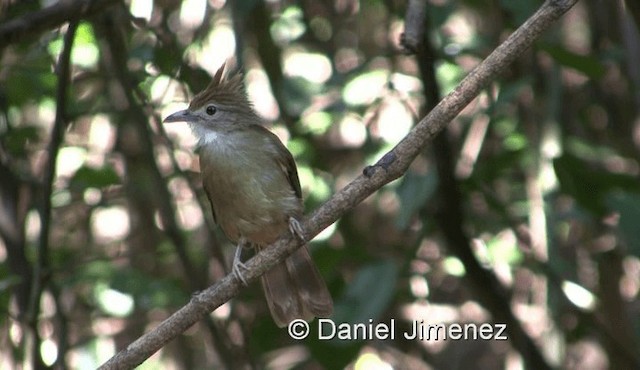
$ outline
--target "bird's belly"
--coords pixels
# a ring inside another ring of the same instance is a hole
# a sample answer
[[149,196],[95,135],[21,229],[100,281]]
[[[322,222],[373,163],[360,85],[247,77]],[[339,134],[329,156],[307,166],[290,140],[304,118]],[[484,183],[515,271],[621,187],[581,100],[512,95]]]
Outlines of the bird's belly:
[[301,203],[286,181],[265,181],[269,179],[252,176],[244,172],[235,171],[226,176],[218,176],[214,178],[206,185],[214,211],[218,223],[229,239],[236,242],[242,237],[255,244],[271,244],[283,233],[288,230],[288,222],[290,217],[298,217],[301,213]]
[[220,226],[223,230],[229,239],[236,242],[242,237],[253,243],[260,244],[267,244],[271,243],[277,239],[279,235],[285,231],[287,227],[287,218],[283,212],[276,207],[272,207],[264,204],[266,202],[258,202],[251,204],[236,204],[228,202],[221,208],[214,199],[213,204],[218,216]]

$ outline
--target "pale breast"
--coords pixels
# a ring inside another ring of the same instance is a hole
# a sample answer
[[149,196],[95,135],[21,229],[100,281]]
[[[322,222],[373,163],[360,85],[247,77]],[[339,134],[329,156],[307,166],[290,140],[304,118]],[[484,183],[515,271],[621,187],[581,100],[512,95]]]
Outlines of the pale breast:
[[216,220],[229,239],[236,242],[241,236],[256,244],[268,244],[274,241],[287,230],[289,217],[299,217],[302,212],[301,200],[296,195],[284,172],[275,160],[270,159],[271,153],[268,146],[258,141],[255,145],[247,145],[243,141],[227,138],[226,142],[205,145],[200,148],[200,159],[203,183],[211,202]]

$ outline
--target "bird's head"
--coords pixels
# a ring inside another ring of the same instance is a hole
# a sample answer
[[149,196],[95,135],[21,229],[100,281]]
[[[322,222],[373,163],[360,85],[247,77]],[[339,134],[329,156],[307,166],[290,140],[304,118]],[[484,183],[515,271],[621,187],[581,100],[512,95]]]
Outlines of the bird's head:
[[187,122],[200,140],[208,141],[207,136],[221,134],[241,129],[249,125],[259,124],[260,120],[253,109],[252,105],[248,99],[244,89],[242,76],[239,72],[223,78],[225,63],[217,71],[208,86],[194,97],[187,109],[173,113],[164,119],[163,123],[176,122]]

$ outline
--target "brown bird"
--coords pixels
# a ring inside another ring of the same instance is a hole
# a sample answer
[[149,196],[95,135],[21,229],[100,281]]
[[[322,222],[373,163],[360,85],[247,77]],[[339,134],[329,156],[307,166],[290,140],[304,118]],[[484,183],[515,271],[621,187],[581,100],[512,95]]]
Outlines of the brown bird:
[[[244,90],[241,73],[223,78],[224,63],[216,73],[206,89],[195,96],[187,109],[168,116],[163,122],[187,122],[198,139],[201,173],[204,188],[211,204],[214,219],[229,239],[237,245],[233,266],[233,273],[246,283],[241,270],[246,268],[240,259],[242,246],[253,246],[258,250],[271,244],[287,231],[302,236],[299,220],[303,213],[302,196],[296,165],[291,154],[277,137],[262,125],[262,120],[255,111]],[[309,253],[307,246],[302,246],[284,261],[263,275],[261,279],[267,302],[273,318],[277,325],[281,327],[298,318],[309,320],[315,316],[326,317],[332,315],[333,305],[332,298]]]

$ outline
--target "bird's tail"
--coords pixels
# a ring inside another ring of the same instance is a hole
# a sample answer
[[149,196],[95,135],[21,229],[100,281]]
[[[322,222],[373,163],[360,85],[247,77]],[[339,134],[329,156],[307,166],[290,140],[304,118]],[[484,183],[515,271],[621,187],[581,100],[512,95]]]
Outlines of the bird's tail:
[[293,319],[301,319],[310,320],[314,317],[329,317],[333,311],[333,302],[326,285],[312,259],[305,245],[297,250],[282,263],[277,265],[262,276],[262,283],[268,305],[272,316],[276,324],[280,327],[288,325]]

